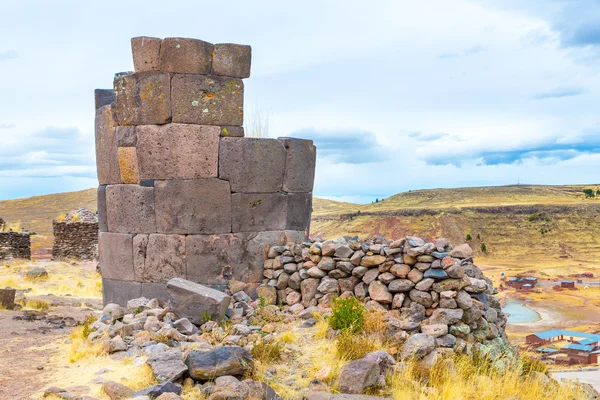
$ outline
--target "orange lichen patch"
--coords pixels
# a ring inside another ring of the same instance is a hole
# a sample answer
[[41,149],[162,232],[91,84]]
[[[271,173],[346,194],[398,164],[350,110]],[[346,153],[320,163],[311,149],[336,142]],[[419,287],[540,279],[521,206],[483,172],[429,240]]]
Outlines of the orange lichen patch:
[[140,179],[138,165],[137,157],[136,148],[132,147],[119,147],[117,151],[121,180],[122,183],[129,184],[134,184],[139,183]]
[[146,94],[147,93],[143,93],[139,96],[144,99],[147,97]]

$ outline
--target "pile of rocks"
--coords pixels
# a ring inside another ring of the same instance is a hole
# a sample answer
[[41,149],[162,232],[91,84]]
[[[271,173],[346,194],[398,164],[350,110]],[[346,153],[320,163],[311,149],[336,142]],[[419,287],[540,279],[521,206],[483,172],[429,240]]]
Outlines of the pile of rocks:
[[96,213],[84,208],[79,208],[65,214],[63,218],[58,218],[53,221],[53,230],[54,240],[52,252],[53,259],[71,259],[92,260],[97,258],[98,250],[98,219]]
[[264,281],[258,292],[269,293],[279,302],[297,309],[313,306],[328,307],[335,297],[354,297],[366,302],[366,308],[383,310],[388,323],[401,338],[413,334],[404,347],[403,353],[435,357],[438,348],[462,351],[467,345],[478,344],[498,349],[506,346],[507,340],[504,328],[508,317],[502,312],[499,299],[493,295],[497,293],[492,283],[473,262],[471,248],[467,243],[453,248],[445,238],[430,242],[418,237],[407,237],[399,240],[388,241],[381,238],[374,240],[343,239],[299,243],[282,246],[272,246],[267,253],[269,258],[264,265]]

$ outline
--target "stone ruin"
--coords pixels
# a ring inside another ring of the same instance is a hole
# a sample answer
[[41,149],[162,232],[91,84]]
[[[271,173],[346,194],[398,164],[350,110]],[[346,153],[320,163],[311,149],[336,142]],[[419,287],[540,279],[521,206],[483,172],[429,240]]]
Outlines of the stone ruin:
[[290,243],[285,246],[273,246],[268,249],[268,258],[265,262],[263,284],[256,290],[270,303],[288,305],[293,312],[315,306],[330,308],[334,297],[354,297],[365,302],[367,308],[385,311],[387,324],[403,337],[408,333],[424,333],[434,338],[431,346],[462,352],[465,346],[480,345],[484,351],[499,351],[508,341],[504,329],[508,318],[501,310],[501,304],[493,284],[473,262],[472,250],[467,243],[453,248],[445,238],[430,242],[418,237],[409,237],[391,241],[380,238],[375,240],[364,240],[345,238],[323,241]]
[[251,47],[234,44],[211,44],[197,39],[137,37],[131,40],[135,71],[115,74],[114,90],[96,90],[96,152],[98,176],[99,255],[103,284],[104,302],[124,304],[130,299],[142,296],[167,300],[166,282],[177,276],[224,291],[231,279],[248,283],[250,292],[260,284],[269,245],[306,240],[309,230],[316,151],[312,141],[292,138],[265,139],[243,137],[243,79],[250,76]]
[[98,250],[98,217],[95,213],[85,208],[79,208],[69,212],[53,221],[53,229],[54,241],[52,251],[52,259],[66,259],[93,260],[97,258]]
[[31,259],[31,233],[27,232],[14,232],[11,230],[6,231],[7,225],[4,219],[0,218],[0,260],[16,258],[25,259]]

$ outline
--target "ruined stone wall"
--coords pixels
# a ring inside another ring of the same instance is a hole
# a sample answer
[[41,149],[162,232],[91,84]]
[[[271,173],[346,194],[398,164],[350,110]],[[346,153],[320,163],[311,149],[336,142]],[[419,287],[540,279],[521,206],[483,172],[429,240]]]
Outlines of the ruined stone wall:
[[316,150],[311,141],[291,138],[263,139],[243,137],[243,79],[250,76],[251,50],[249,46],[230,44],[212,44],[196,39],[139,37],[131,40],[135,73],[115,74],[114,94],[107,90],[96,90],[96,150],[98,174],[99,252],[105,302],[125,303],[128,299],[142,296],[162,299],[166,297],[165,283],[171,278],[179,277],[223,289],[232,278],[258,286],[262,279],[264,262],[269,245],[299,241],[307,237],[310,219]]
[[69,259],[92,260],[97,258],[98,248],[98,219],[95,213],[83,208],[68,212],[64,217],[53,221],[53,230],[54,240],[52,252],[53,259]]
[[31,259],[31,250],[30,233],[26,232],[0,232],[0,259],[20,258],[25,259]]

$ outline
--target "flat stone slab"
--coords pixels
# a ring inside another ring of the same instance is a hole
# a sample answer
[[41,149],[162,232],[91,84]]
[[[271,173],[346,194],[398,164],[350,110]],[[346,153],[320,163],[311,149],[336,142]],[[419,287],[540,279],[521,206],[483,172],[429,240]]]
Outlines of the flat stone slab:
[[154,188],[135,185],[109,185],[106,189],[106,202],[108,226],[111,232],[130,233],[156,233],[156,223],[154,207]]
[[232,232],[238,232],[261,231],[270,230],[282,230],[286,228],[287,214],[287,196],[280,193],[235,193],[231,195],[232,213]]
[[102,279],[103,305],[106,305],[112,303],[118,304],[125,307],[129,300],[141,297],[141,292],[142,284],[138,282],[118,280],[108,279],[104,277]]
[[275,139],[241,138],[222,138],[219,150],[219,177],[230,182],[232,192],[251,193],[270,193],[277,192],[282,188],[286,155],[285,148],[281,142]]
[[162,40],[159,38],[142,36],[140,37],[135,37],[131,39],[131,45],[133,58],[134,68],[136,72],[143,72],[160,70],[160,49]]
[[155,181],[155,186],[157,229],[159,233],[200,234],[231,233],[231,196],[228,182],[220,179],[193,179],[189,180]]
[[231,301],[231,297],[222,292],[215,290],[203,285],[179,278],[173,278],[167,282],[167,288],[169,295],[169,308],[180,318],[186,318],[196,325],[201,325],[209,320],[218,322],[222,320]]
[[174,123],[160,126],[154,125],[142,125],[136,127],[137,137],[137,150],[139,161],[141,179],[180,179],[217,178],[220,127],[215,126],[180,124]]
[[250,76],[251,64],[251,47],[246,45],[232,44],[226,43],[228,44],[216,44],[214,48],[212,64],[212,72],[214,75],[218,75],[241,78],[247,78]]
[[212,55],[214,47],[212,44],[201,40],[189,38],[164,38],[160,46],[160,70],[173,73],[200,74],[210,74],[212,62]]
[[99,262],[103,278],[130,281],[134,281],[134,268],[132,248],[133,248],[133,234],[100,232],[98,244],[99,246]]
[[316,149],[312,140],[308,140],[293,138],[279,138],[286,148],[286,165],[283,186],[283,190],[287,192],[311,192],[313,188],[316,160]]
[[187,279],[194,282],[210,285],[226,285],[230,280],[247,281],[248,277],[248,264],[245,238],[239,235],[227,234],[221,234],[219,235],[190,235],[186,236],[186,265]]
[[148,72],[117,74],[114,81],[115,103],[117,119],[119,125],[137,125],[164,124],[171,121],[171,79],[169,73],[156,71]]
[[96,156],[97,174],[100,185],[112,184],[116,184],[120,183],[120,175],[117,154],[116,130],[117,124],[113,105],[106,105],[101,107],[96,111],[95,124],[95,136]]
[[175,74],[172,79],[172,108],[173,122],[204,125],[239,126],[243,125],[243,98],[244,86],[241,79],[224,77],[188,74]]
[[186,263],[185,236],[181,235],[149,234],[151,235],[136,235],[133,240],[134,275],[136,281],[156,283],[166,283],[171,279],[177,277],[186,278]]

